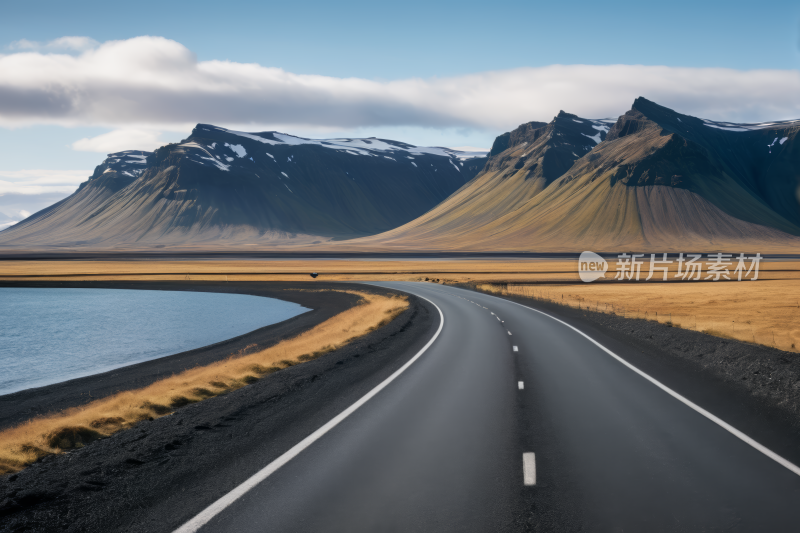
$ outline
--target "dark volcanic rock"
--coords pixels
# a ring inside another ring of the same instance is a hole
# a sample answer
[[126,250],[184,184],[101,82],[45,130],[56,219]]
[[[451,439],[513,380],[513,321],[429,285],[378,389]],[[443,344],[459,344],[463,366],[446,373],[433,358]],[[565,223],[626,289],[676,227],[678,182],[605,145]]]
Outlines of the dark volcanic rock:
[[613,121],[585,119],[562,111],[550,123],[534,122],[523,124],[513,131],[496,138],[485,172],[501,171],[505,176],[509,176],[521,170],[526,170],[526,180],[543,179],[541,187],[545,187],[561,176],[581,157],[587,154],[600,142],[605,139],[606,133]]

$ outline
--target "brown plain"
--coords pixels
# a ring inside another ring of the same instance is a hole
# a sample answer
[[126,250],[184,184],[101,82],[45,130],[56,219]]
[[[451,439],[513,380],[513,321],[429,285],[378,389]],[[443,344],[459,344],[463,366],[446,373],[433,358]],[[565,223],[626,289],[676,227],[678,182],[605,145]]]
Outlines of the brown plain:
[[510,284],[506,285],[480,284],[479,288],[487,292],[536,298],[578,308],[614,314],[625,317],[652,320],[731,339],[771,346],[787,351],[798,352],[800,347],[800,280],[769,280],[761,281],[650,284],[646,283],[564,285],[560,284],[532,285]]
[[[425,281],[425,278],[453,282],[484,281],[500,282],[553,283],[576,283],[580,281],[577,272],[577,262],[573,260],[536,259],[474,260],[421,259],[399,260],[273,260],[159,261],[0,261],[0,281],[38,281],[140,280],[243,281],[313,281],[310,276],[311,271],[319,273],[318,281],[384,280],[389,281]],[[759,280],[781,280],[800,279],[800,261],[773,261],[761,263]],[[605,282],[611,282],[617,265],[610,261]],[[674,281],[675,265],[670,268],[670,281]],[[648,274],[644,264],[642,280]]]

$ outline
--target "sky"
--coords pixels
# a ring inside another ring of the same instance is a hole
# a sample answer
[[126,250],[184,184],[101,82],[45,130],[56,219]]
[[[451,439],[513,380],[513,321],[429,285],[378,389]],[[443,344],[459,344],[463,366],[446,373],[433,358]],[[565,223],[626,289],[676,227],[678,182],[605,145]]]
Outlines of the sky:
[[571,1],[418,2],[305,1],[285,2],[74,2],[30,0],[5,4],[0,22],[0,229],[71,193],[111,151],[151,148],[186,137],[200,121],[247,131],[276,130],[308,137],[381,137],[422,145],[489,148],[495,136],[531,120],[549,121],[561,109],[589,118],[616,117],[627,110],[635,97],[643,96],[684,113],[717,120],[752,122],[800,117],[800,3],[778,0],[768,3],[728,1],[619,2]]

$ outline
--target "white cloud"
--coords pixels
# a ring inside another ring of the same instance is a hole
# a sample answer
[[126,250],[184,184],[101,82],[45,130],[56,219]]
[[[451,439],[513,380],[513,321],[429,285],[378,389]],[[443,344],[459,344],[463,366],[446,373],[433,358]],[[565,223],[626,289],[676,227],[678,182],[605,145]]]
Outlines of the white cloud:
[[48,192],[40,194],[18,194],[14,193],[4,194],[0,194],[0,223],[8,223],[12,224],[21,220],[61,200],[74,191],[70,190],[66,192]]
[[487,148],[482,148],[471,146],[459,146],[457,147],[450,147],[451,149],[461,151],[488,151],[491,149]]
[[[507,130],[529,120],[548,120],[561,109],[583,116],[596,118],[620,115],[640,95],[684,113],[717,120],[757,121],[800,117],[800,72],[796,70],[744,70],[628,65],[561,65],[478,73],[460,77],[387,81],[292,74],[281,69],[226,61],[197,61],[195,55],[180,43],[160,37],[139,37],[127,40],[107,42],[76,55],[31,52],[0,55],[0,126],[11,127],[33,124],[90,125],[133,130],[178,129],[194,123],[280,125],[291,130],[315,128],[346,129],[386,127],[473,128]],[[80,140],[75,146],[98,150],[115,136]]]
[[30,169],[26,170],[8,171],[0,170],[0,196],[11,194],[20,195],[69,194],[75,191],[79,184],[87,180],[93,171],[81,170],[52,170]]
[[142,150],[151,151],[167,143],[159,140],[160,132],[148,129],[118,129],[113,131],[89,138],[83,138],[73,143],[72,148],[78,151],[97,152],[106,154],[126,150]]
[[26,39],[22,39],[11,43],[8,48],[12,50],[39,51],[53,52],[64,51],[82,52],[91,49],[95,48],[101,44],[90,37],[81,36],[66,36],[47,42],[30,41]]

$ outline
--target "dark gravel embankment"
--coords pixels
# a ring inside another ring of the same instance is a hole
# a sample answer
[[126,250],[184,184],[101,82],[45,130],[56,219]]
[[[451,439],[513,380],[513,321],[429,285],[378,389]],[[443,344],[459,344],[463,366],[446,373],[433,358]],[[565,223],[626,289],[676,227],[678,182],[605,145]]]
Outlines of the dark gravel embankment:
[[[0,531],[167,532],[175,529],[338,414],[396,370],[428,340],[438,325],[438,313],[426,302],[410,296],[410,308],[386,326],[324,357],[276,372],[245,388],[176,410],[174,414],[147,422],[72,452],[46,458],[15,475],[0,477]],[[280,330],[261,339],[266,345],[294,332]],[[334,284],[338,286],[385,293],[393,292],[372,286]],[[242,288],[263,285],[264,291],[277,290],[279,284],[242,284]],[[308,307],[319,307],[312,300],[290,299]],[[324,293],[305,293],[312,298],[327,298]],[[189,358],[181,360],[181,368],[194,362]],[[288,295],[266,294],[289,300]],[[203,362],[214,360],[210,354]]]

